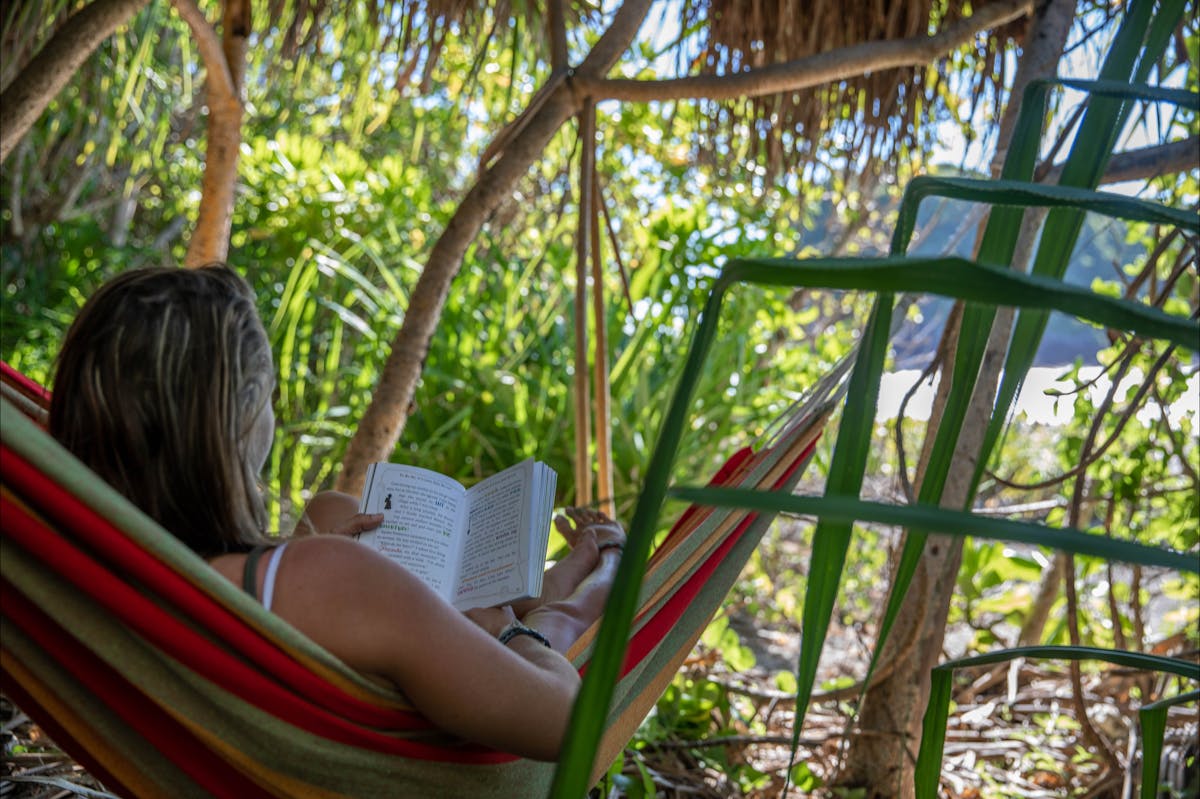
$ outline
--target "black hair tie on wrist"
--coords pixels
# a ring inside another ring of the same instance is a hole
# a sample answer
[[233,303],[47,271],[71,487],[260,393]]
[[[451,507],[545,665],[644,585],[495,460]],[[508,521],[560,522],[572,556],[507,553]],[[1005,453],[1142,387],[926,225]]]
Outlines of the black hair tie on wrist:
[[502,645],[506,645],[514,638],[518,636],[528,636],[533,638],[548,648],[552,648],[550,641],[540,632],[530,627],[519,622],[512,622],[503,629],[498,636],[498,640]]

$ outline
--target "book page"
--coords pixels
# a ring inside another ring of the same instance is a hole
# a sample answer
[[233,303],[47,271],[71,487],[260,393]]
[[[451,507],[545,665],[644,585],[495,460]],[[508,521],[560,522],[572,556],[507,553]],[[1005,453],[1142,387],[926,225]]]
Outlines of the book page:
[[451,598],[459,545],[458,534],[464,523],[465,489],[453,479],[432,471],[406,465],[381,463],[373,465],[367,476],[367,485],[361,505],[362,513],[384,513],[384,521],[374,533],[362,535],[361,540],[413,572],[443,597]]
[[452,601],[460,610],[503,603],[527,596],[525,576],[528,570],[531,496],[534,460],[530,459],[507,469],[485,480],[468,490],[468,507],[467,530],[462,550],[458,586]]

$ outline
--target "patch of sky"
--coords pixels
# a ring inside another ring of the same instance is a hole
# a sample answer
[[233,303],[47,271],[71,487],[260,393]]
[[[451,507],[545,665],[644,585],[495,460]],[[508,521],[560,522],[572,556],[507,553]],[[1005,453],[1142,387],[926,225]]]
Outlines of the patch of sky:
[[[1073,418],[1076,399],[1075,383],[1063,379],[1064,369],[1060,367],[1033,367],[1028,373],[1015,403],[1015,412],[1021,420],[1033,424],[1059,426],[1066,424]],[[1181,398],[1165,408],[1149,401],[1134,417],[1145,426],[1149,426],[1165,414],[1172,427],[1177,429],[1183,419],[1189,419],[1193,431],[1200,422],[1200,375],[1193,374],[1188,380],[1187,390]],[[896,418],[901,401],[921,377],[921,370],[902,370],[882,375],[876,421],[883,422]],[[906,418],[924,421],[929,420],[938,382],[927,381],[919,387],[906,407]],[[1081,367],[1078,373],[1079,382],[1088,384],[1086,391],[1093,406],[1097,405],[1113,385],[1100,367]],[[1120,382],[1115,398],[1118,403],[1123,401],[1144,382],[1145,375],[1135,368]]]
[[[938,137],[941,147],[932,154],[931,163],[968,172],[985,173],[995,148],[995,122],[1003,111],[996,98],[990,96],[977,104],[970,115],[960,122],[948,121],[938,126]],[[1072,28],[1058,71],[1059,78],[1089,80],[1098,78],[1101,61],[1116,31],[1116,25],[1105,23],[1106,11],[1090,10],[1081,14]],[[1161,114],[1162,105],[1151,103],[1129,116],[1119,139],[1118,150],[1139,148],[1187,135],[1171,114]],[[1057,133],[1067,124],[1075,110],[1087,100],[1087,94],[1074,88],[1062,87],[1050,93],[1050,117],[1043,136],[1041,158],[1050,157]],[[1163,77],[1156,68],[1149,79],[1150,83],[1176,88],[1182,87],[1186,80],[1186,69],[1176,69]],[[1104,190],[1132,194],[1145,190],[1145,181],[1107,185]],[[1005,74],[1011,76],[1017,73],[1019,52],[1010,51],[1005,54]],[[950,89],[962,95],[964,74],[952,70],[948,76]],[[1069,151],[1074,138],[1073,133],[1059,150],[1058,161]],[[976,131],[984,131],[984,136],[976,136]]]

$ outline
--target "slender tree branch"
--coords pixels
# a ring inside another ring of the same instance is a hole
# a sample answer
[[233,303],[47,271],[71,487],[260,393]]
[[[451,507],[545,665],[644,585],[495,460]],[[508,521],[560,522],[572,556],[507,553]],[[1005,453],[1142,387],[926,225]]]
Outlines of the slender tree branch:
[[593,219],[592,201],[594,196],[591,182],[594,176],[593,161],[595,153],[595,106],[587,101],[578,117],[580,147],[578,217],[575,243],[576,255],[575,285],[573,309],[574,317],[574,362],[575,454],[575,503],[587,506],[592,502],[591,437],[591,387],[588,366],[589,339],[588,332],[587,280],[592,240],[590,229]]
[[631,296],[629,276],[621,255],[616,231],[612,221],[608,202],[605,198],[604,187],[599,174],[597,174],[597,184],[600,195],[598,203],[603,213],[607,232],[613,256],[622,284],[623,293],[627,306],[628,313],[633,313],[633,301]]
[[548,4],[549,16],[548,21],[551,50],[551,65],[553,70],[557,72],[568,68],[568,49],[565,24],[564,0],[551,0]]
[[[903,423],[909,403],[923,384],[930,380],[937,371],[941,368],[946,357],[945,346],[947,342],[943,339],[933,357],[917,379],[903,397],[899,406],[894,431],[894,439],[897,452],[897,473],[905,500],[910,503],[916,502],[916,495],[909,477],[903,431]],[[947,322],[947,327],[957,323],[957,317],[961,315],[961,306],[957,304],[951,310],[952,320]]]
[[95,0],[71,16],[4,91],[0,95],[0,163],[6,160],[17,144],[38,118],[50,102],[73,76],[98,45],[146,4],[148,0]]
[[1157,272],[1159,260],[1177,238],[1182,235],[1182,229],[1176,228],[1159,238],[1138,275],[1129,283],[1124,293],[1124,299],[1134,299],[1141,287],[1151,276]]
[[[1100,181],[1103,184],[1146,180],[1157,176],[1175,174],[1200,167],[1200,136],[1193,136],[1187,139],[1122,152],[1114,155]],[[1063,164],[1055,164],[1046,174],[1046,182],[1055,183],[1062,173]]]
[[[1126,425],[1142,407],[1142,402],[1160,371],[1174,352],[1175,345],[1170,345],[1155,362],[1139,387],[1135,395],[1118,418],[1114,429],[1105,441],[1098,447],[1090,447],[1081,456],[1080,463],[1063,474],[1033,484],[1022,484],[996,477],[997,482],[1010,488],[1025,490],[1034,490],[1050,487],[1071,478],[1081,476],[1088,467],[1103,455],[1117,440]],[[1106,418],[1120,384],[1140,347],[1139,342],[1132,342],[1126,353],[1126,359],[1115,377],[1101,406],[1097,408],[1089,434],[1089,444],[1098,432],[1101,421]]]
[[[1099,751],[1110,768],[1120,768],[1115,755],[1098,733],[1088,715],[1081,678],[1081,672],[1078,661],[1072,660],[1069,665],[1069,672],[1072,689],[1072,701],[1077,721],[1080,725],[1082,739],[1089,750],[1093,752]],[[1065,562],[1064,581],[1067,610],[1067,628],[1070,645],[1077,648],[1082,644],[1079,627],[1075,561],[1073,553],[1062,553]],[[1071,501],[1068,510],[1068,525],[1078,528],[1081,523],[1085,501],[1086,474],[1080,474],[1074,482]],[[1099,420],[1104,414],[1097,414],[1097,421],[1089,431],[1081,450],[1082,456],[1086,459],[1091,455],[1090,448],[1094,446]]]
[[[1071,699],[1077,722],[1080,726],[1081,737],[1087,750],[1101,753],[1103,759],[1109,768],[1119,769],[1120,765],[1114,753],[1097,731],[1088,714],[1082,681],[1079,661],[1071,660],[1068,665],[1070,682],[1072,689]],[[1067,626],[1070,644],[1078,648],[1081,644],[1078,615],[1078,598],[1075,584],[1076,576],[1073,553],[1064,553],[1067,565],[1064,581],[1067,603]]]
[[590,76],[576,80],[581,90],[598,100],[609,99],[642,102],[689,98],[697,99],[724,100],[761,96],[799,90],[866,73],[901,67],[924,66],[970,41],[979,33],[1026,16],[1033,8],[1033,0],[1010,0],[1006,2],[985,5],[971,17],[949,26],[936,34],[888,41],[872,41],[784,63],[728,75],[705,75],[666,80],[604,79]]
[[201,53],[206,62],[209,112],[205,164],[202,182],[202,194],[195,227],[185,258],[185,266],[194,267],[227,259],[236,192],[238,163],[244,107],[241,97],[250,28],[250,0],[224,0],[221,39],[217,48],[216,34],[195,5],[194,0],[175,0],[175,5],[202,44]]
[[616,518],[612,449],[611,390],[608,357],[608,342],[600,228],[601,223],[599,177],[594,105],[589,103],[592,114],[592,130],[587,136],[587,146],[592,148],[593,154],[590,160],[590,189],[591,197],[588,218],[592,280],[594,343],[593,373],[594,377],[594,415],[596,462],[596,490],[601,511],[611,518]]
[[214,102],[226,102],[237,97],[234,80],[219,36],[214,28],[208,21],[194,0],[172,0],[172,5],[191,30],[207,73],[206,87],[210,106]]

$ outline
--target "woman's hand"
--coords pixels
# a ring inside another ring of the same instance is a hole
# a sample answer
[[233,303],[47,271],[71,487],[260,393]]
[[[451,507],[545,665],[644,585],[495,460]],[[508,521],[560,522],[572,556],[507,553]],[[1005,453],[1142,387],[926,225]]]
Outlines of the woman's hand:
[[380,526],[384,518],[384,514],[366,514],[358,513],[348,519],[336,523],[326,532],[327,534],[353,537],[376,529]]
[[333,491],[318,492],[310,501],[295,528],[294,536],[302,536],[328,534],[352,537],[378,528],[384,519],[383,514],[366,514],[358,513],[358,499],[350,495]]
[[471,609],[463,612],[465,616],[494,637],[498,638],[501,632],[510,624],[518,620],[517,619],[510,605],[500,607],[482,608]]

